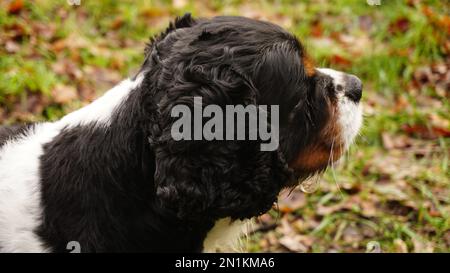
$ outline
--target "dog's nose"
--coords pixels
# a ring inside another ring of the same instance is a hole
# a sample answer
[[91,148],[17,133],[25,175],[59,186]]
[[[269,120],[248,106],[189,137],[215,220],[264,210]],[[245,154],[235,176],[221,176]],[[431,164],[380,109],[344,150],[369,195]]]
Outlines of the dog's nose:
[[345,76],[345,96],[356,103],[358,103],[360,100],[362,96],[362,84],[361,80],[357,77],[349,74]]

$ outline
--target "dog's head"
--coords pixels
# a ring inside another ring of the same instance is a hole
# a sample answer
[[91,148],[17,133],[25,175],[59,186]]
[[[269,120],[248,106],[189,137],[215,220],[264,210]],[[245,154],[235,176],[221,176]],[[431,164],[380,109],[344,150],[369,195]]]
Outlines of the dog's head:
[[[361,82],[357,77],[329,69],[316,69],[299,41],[292,35],[274,24],[240,17],[221,17],[194,20],[189,14],[177,19],[164,33],[153,39],[146,49],[146,59],[141,71],[145,74],[144,86],[148,89],[148,98],[154,102],[152,108],[158,113],[157,124],[149,129],[149,136],[153,145],[156,164],[155,181],[156,195],[161,205],[174,211],[183,220],[212,220],[224,217],[239,219],[252,217],[263,213],[270,209],[282,188],[295,185],[298,181],[322,171],[340,156],[350,144],[360,128],[362,117],[359,102],[362,90]],[[203,105],[217,105],[223,109],[228,105],[278,105],[279,147],[272,151],[260,151],[261,140],[174,140],[172,128],[177,119],[173,115],[172,111],[175,106],[182,105],[194,110],[194,97],[201,97]]]

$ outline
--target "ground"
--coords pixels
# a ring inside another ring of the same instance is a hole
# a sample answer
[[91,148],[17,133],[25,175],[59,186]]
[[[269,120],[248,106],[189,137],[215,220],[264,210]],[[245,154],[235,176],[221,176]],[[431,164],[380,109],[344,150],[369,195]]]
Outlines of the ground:
[[318,1],[190,1],[184,0],[162,1],[89,1],[79,0],[57,1],[35,1],[7,0],[0,3],[0,124],[58,119],[66,113],[85,105],[122,79],[136,71],[143,59],[143,48],[149,37],[164,28],[173,17],[190,11],[194,16],[240,15],[274,22],[292,31],[305,45],[318,66],[328,66],[358,75],[364,82],[363,98],[365,121],[361,134],[343,160],[331,168],[322,176],[315,178],[279,201],[278,205],[268,214],[261,216],[247,240],[248,251],[257,252],[277,251],[284,252],[446,252],[450,251],[450,172],[449,168],[450,138],[450,5],[445,1],[381,1],[380,5],[368,5],[378,2],[358,0]]

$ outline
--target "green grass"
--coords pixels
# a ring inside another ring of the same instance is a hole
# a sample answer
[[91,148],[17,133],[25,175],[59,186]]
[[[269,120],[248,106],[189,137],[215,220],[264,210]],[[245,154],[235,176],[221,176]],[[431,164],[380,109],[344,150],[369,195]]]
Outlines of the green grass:
[[[369,6],[363,0],[321,1],[187,1],[183,7],[174,7],[171,1],[81,1],[81,6],[70,6],[64,1],[41,1],[26,2],[19,14],[8,14],[8,0],[0,5],[0,122],[6,124],[24,121],[53,120],[86,103],[137,69],[142,61],[144,44],[150,36],[161,31],[174,16],[190,11],[195,16],[210,16],[222,14],[249,16],[268,20],[286,27],[301,39],[318,66],[329,66],[358,75],[364,82],[365,123],[361,134],[341,165],[331,168],[323,175],[319,189],[315,193],[303,194],[306,203],[288,212],[272,210],[264,221],[275,224],[274,228],[264,232],[257,231],[250,236],[249,251],[289,251],[277,240],[289,235],[299,241],[311,252],[364,252],[368,242],[377,241],[384,252],[401,251],[423,251],[450,252],[450,203],[449,138],[439,134],[427,135],[427,130],[450,130],[449,92],[439,86],[442,82],[417,83],[417,74],[422,68],[442,64],[449,70],[449,56],[448,31],[444,25],[449,20],[450,6],[443,1],[382,1],[381,6]],[[55,102],[52,92],[57,85],[77,87],[78,97],[65,103]],[[68,73],[59,73],[55,66],[65,62],[73,63],[79,72],[70,67]],[[282,224],[283,220],[289,223],[299,238],[287,233]],[[318,207],[328,209],[334,206],[333,213],[321,215]],[[426,128],[421,131],[408,132],[405,126]],[[16,46],[12,53],[7,50],[6,42]],[[393,140],[396,144],[390,148],[385,138]]]

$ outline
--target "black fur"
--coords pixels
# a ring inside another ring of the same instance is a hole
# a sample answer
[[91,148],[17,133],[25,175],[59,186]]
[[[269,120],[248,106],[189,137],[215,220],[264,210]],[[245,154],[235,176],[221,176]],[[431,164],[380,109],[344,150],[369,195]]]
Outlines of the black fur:
[[14,140],[23,136],[32,128],[33,124],[21,124],[23,125],[0,126],[0,148],[8,141]]
[[[144,81],[122,104],[114,115],[110,127],[92,124],[66,129],[44,147],[44,154],[41,158],[42,202],[44,209],[44,221],[37,233],[54,251],[65,251],[68,241],[79,241],[83,252],[146,251],[202,251],[204,238],[216,220],[225,217],[241,219],[257,216],[270,209],[282,188],[291,185],[298,174],[286,165],[316,136],[327,120],[326,101],[326,81],[317,77],[307,77],[301,60],[305,51],[295,37],[273,24],[237,17],[216,17],[210,20],[203,19],[195,20],[188,14],[176,20],[164,33],[152,40],[145,50],[145,61],[140,71],[145,74]],[[204,105],[253,104],[280,105],[280,149],[273,152],[260,152],[258,141],[173,141],[169,131],[174,120],[170,115],[172,107],[178,104],[193,105],[193,96],[202,96]]]

